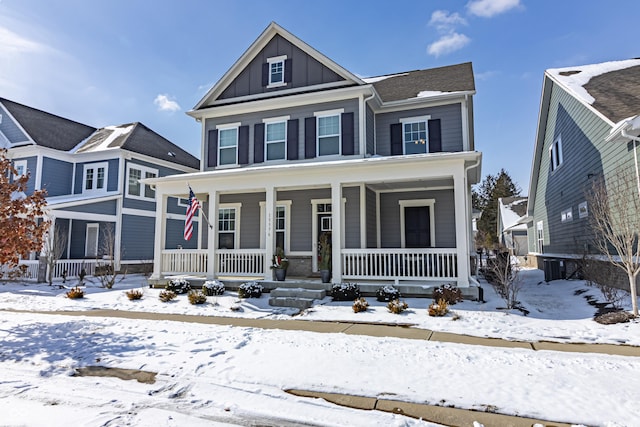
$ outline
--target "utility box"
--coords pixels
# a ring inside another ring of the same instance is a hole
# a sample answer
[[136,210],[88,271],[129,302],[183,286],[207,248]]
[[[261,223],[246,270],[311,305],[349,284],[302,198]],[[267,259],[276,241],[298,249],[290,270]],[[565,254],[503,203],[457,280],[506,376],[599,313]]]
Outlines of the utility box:
[[544,267],[545,281],[549,282],[553,280],[558,280],[566,278],[566,269],[565,264],[563,260],[553,259],[544,259]]

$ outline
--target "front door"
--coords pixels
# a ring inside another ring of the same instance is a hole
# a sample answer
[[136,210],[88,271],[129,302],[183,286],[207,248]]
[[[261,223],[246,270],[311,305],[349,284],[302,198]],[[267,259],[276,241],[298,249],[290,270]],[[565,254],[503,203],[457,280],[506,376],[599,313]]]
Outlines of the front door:
[[421,206],[411,207],[407,206],[404,211],[405,221],[405,248],[425,248],[431,246],[430,213],[430,208],[427,206]]

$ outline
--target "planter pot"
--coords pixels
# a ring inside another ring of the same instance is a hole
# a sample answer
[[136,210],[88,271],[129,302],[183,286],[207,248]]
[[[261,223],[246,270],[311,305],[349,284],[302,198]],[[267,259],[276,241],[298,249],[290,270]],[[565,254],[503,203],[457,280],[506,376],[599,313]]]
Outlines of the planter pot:
[[322,283],[329,283],[331,278],[331,271],[329,270],[320,270],[321,279]]
[[275,277],[277,281],[284,281],[286,277],[286,270],[284,269],[276,269],[274,270],[275,274]]

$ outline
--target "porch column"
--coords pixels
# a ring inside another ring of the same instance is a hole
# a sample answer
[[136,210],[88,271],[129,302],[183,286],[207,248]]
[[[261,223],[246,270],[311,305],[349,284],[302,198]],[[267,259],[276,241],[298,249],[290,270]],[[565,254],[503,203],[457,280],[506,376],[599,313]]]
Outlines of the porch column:
[[210,280],[217,278],[216,265],[216,251],[218,243],[217,234],[218,236],[218,214],[219,196],[217,191],[208,193],[208,197],[209,203],[208,202],[209,211],[207,215],[212,227],[207,227],[207,267],[206,278]]
[[156,186],[156,213],[154,248],[154,258],[152,279],[163,279],[162,270],[162,252],[165,246],[166,226],[166,209],[168,197],[167,195],[162,193],[160,188]]
[[344,231],[342,213],[342,205],[341,182],[332,182],[331,185],[332,233],[332,283],[342,283],[342,266],[341,251],[342,235]]
[[122,255],[122,248],[121,244],[122,236],[122,221],[123,223],[122,210],[123,199],[122,197],[117,200],[116,208],[116,212],[115,231],[114,229],[115,237],[114,246],[113,251],[114,263],[116,271],[120,271],[120,266]]
[[264,228],[265,232],[265,248],[264,271],[265,279],[269,278],[271,262],[274,254],[275,238],[275,226],[274,222],[276,207],[276,189],[272,186],[270,186],[265,189],[265,224]]
[[469,287],[469,248],[468,244],[469,240],[468,235],[469,231],[466,220],[467,216],[466,211],[468,207],[466,193],[467,195],[466,182],[463,165],[462,165],[454,172],[454,192],[455,214],[456,246],[458,274],[457,285],[460,287]]

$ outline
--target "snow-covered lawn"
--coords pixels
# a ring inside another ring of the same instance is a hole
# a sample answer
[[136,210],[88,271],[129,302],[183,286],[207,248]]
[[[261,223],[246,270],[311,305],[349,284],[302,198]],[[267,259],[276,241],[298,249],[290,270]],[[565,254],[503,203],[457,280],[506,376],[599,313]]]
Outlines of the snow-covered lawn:
[[[478,409],[494,408],[497,412],[570,423],[599,426],[638,426],[637,403],[640,399],[640,358],[631,357],[498,348],[402,339],[222,326],[178,322],[66,316],[0,311],[0,425],[83,425],[184,426],[241,424],[253,419],[262,425],[393,426],[433,425],[399,415],[343,408],[320,400],[291,396],[283,390],[295,388]],[[354,314],[349,303],[331,302],[329,297],[294,318],[308,321],[331,320],[412,324],[419,328],[517,340],[626,344],[640,346],[640,322],[603,326],[591,320],[596,309],[587,303],[586,294],[600,300],[599,292],[580,281],[555,281],[547,285],[540,270],[524,270],[525,285],[519,298],[530,315],[498,308],[504,305],[489,286],[485,287],[485,303],[466,301],[453,306],[453,314],[441,319],[427,316],[428,299],[406,299],[410,309],[399,315],[388,313],[385,305],[369,297],[370,310]],[[109,309],[215,316],[290,319],[289,311],[269,308],[267,293],[259,299],[240,300],[232,293],[210,298],[204,306],[191,306],[184,295],[169,303],[159,302],[159,290],[149,289],[142,276],[129,276],[110,291],[89,283],[84,300],[71,300],[65,297],[66,289],[32,284],[0,284],[0,309],[43,311]],[[71,376],[77,367],[96,365],[158,372],[155,384],[146,384],[114,378]],[[145,296],[140,301],[128,301],[124,290],[142,288]]]

